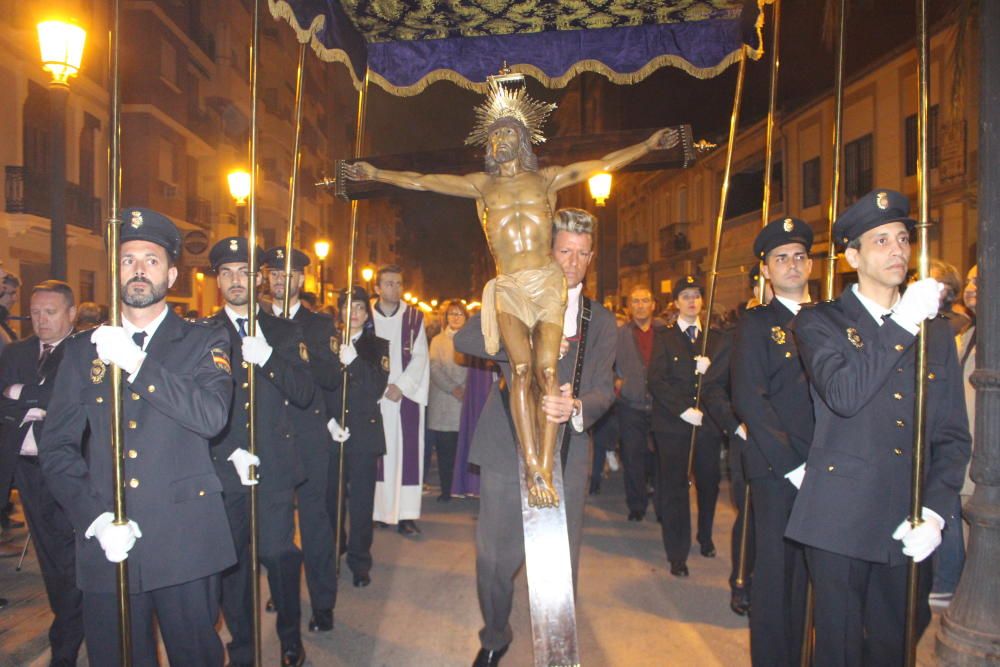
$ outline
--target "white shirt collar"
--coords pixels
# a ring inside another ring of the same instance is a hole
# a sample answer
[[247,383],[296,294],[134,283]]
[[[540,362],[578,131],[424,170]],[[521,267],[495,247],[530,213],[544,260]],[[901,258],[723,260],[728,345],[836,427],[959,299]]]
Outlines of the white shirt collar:
[[580,303],[580,298],[583,288],[582,282],[575,287],[568,290],[567,299],[567,305],[564,317],[563,335],[568,338],[572,337],[576,334]]
[[[248,315],[244,315],[236,313],[229,305],[226,305],[224,309],[226,314],[232,323],[234,327],[239,332],[239,324],[237,323],[237,319],[248,319]],[[259,305],[258,307],[258,314],[259,312]]]
[[[791,299],[786,298],[781,296],[775,295],[774,299],[775,298],[791,312],[794,314],[798,314],[803,304]],[[810,303],[808,301],[804,303]]]
[[141,329],[129,321],[122,314],[122,325],[126,332],[131,336],[140,331],[144,331],[146,334],[144,341],[143,349],[147,348],[151,339],[160,325],[167,316],[169,308],[164,307],[160,314],[150,323]]
[[682,317],[678,317],[676,321],[676,325],[681,331],[686,333],[688,327],[695,325],[699,331],[702,329],[699,317],[692,321],[690,321]]
[[[62,338],[52,343],[48,343],[53,351],[70,335],[73,333],[72,331]],[[43,351],[46,344],[39,339],[39,355]]]
[[[281,317],[283,311],[282,302],[278,301],[272,302],[272,311],[275,316]],[[290,306],[290,314],[289,319],[294,318],[301,306],[301,301],[298,301]]]
[[[864,295],[859,291],[858,284],[854,283],[851,287],[855,295],[879,326],[884,323],[884,317],[891,314],[893,312],[892,308],[887,309]],[[899,302],[899,295],[897,295],[896,303],[894,302],[893,307]]]

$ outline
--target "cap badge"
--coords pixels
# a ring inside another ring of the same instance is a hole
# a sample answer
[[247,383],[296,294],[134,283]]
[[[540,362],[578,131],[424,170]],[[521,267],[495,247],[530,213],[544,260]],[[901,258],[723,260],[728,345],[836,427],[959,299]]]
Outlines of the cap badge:
[[238,242],[238,240],[234,238],[235,239],[231,239],[229,244],[229,248],[231,252],[237,252],[239,247]]
[[693,277],[691,276],[686,276],[685,280],[687,284],[694,284],[695,281]]
[[276,252],[276,257],[279,259],[284,259],[284,254],[283,249],[278,248]]
[[859,334],[856,329],[852,327],[846,329],[847,337],[849,341],[852,345],[858,349],[862,349],[864,344]]
[[793,232],[794,224],[791,218],[786,218],[783,223],[783,230],[787,233]]
[[130,226],[134,229],[138,229],[142,226],[144,222],[142,214],[140,211],[132,211],[131,216]]
[[771,337],[774,342],[779,345],[784,345],[786,342],[786,334],[782,327],[778,326],[774,326],[771,330]]
[[889,203],[888,194],[885,192],[879,192],[876,196],[876,203],[879,209],[884,210],[888,209]]

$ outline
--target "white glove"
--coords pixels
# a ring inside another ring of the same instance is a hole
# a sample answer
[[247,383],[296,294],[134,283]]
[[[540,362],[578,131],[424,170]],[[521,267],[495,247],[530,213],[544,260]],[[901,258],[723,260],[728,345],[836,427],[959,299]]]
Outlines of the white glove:
[[258,328],[254,336],[247,336],[242,339],[242,355],[244,360],[259,366],[265,365],[271,356],[273,349],[268,343],[260,329]]
[[233,463],[242,484],[246,486],[252,486],[258,484],[259,480],[250,478],[250,473],[249,469],[251,465],[255,466],[259,468],[260,464],[260,459],[255,455],[250,454],[247,450],[240,448],[236,448],[232,453],[227,460]]
[[22,420],[21,425],[22,426],[26,423],[42,421],[46,418],[47,411],[45,409],[37,408],[30,408],[27,412]]
[[904,520],[897,528],[892,535],[893,539],[902,541],[904,555],[911,557],[918,563],[929,557],[942,541],[942,533],[945,523],[942,517],[928,507],[922,507],[922,523],[916,527],[912,527],[909,520]]
[[806,464],[804,463],[798,467],[788,472],[784,476],[796,489],[800,489],[803,481],[806,470]]
[[348,428],[341,427],[334,417],[328,421],[327,427],[334,441],[341,443],[346,442],[350,436],[350,432]]
[[139,527],[135,521],[130,520],[124,525],[114,525],[114,514],[110,512],[104,512],[94,520],[85,533],[85,537],[89,539],[96,536],[109,561],[115,563],[123,561],[128,557],[128,553],[134,545],[137,539],[143,537]]
[[740,424],[735,430],[735,434],[745,441],[747,440],[747,433],[745,424]]
[[694,426],[702,426],[703,416],[702,411],[695,408],[689,408],[680,414],[680,418],[684,421]]
[[609,468],[612,472],[616,472],[620,469],[620,464],[615,451],[606,451],[606,459]]
[[348,344],[340,346],[339,357],[340,361],[343,366],[348,366],[357,358],[358,354],[352,342]]
[[96,345],[97,356],[105,363],[113,363],[129,375],[137,373],[146,355],[135,343],[123,327],[116,327],[103,325],[96,328],[91,335],[91,342]]
[[909,285],[900,300],[893,309],[892,319],[912,333],[919,331],[919,325],[926,319],[934,318],[939,310],[941,292],[945,289],[945,285],[932,278],[928,278],[914,282]]
[[21,392],[22,392],[24,385],[23,383],[16,383],[8,386],[3,392],[3,396],[11,400],[19,400]]
[[712,362],[709,357],[699,355],[693,358],[696,362],[696,368],[695,373],[697,374],[704,375],[707,371]]

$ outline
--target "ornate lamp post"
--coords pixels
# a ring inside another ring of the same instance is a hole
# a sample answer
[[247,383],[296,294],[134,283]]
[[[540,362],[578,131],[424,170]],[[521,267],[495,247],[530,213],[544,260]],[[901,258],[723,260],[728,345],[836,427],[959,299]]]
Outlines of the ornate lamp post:
[[375,269],[370,265],[362,268],[361,275],[366,284],[366,290],[370,297],[372,293],[372,281],[374,277],[375,273]]
[[250,173],[242,169],[237,169],[230,172],[227,177],[230,193],[235,201],[237,208],[237,236],[244,236],[246,231],[245,228],[245,213],[247,201],[250,194],[251,187]]
[[329,254],[331,247],[330,241],[325,240],[317,240],[314,244],[314,252],[318,260],[319,276],[319,293],[320,302],[326,304],[326,299],[324,281],[324,263],[326,258]]
[[588,184],[591,196],[595,201],[596,205],[603,207],[610,195],[612,183],[612,174],[605,172],[601,172],[588,179]]
[[67,272],[66,189],[66,154],[65,117],[69,90],[68,79],[77,74],[81,64],[86,35],[84,28],[63,21],[51,20],[37,24],[42,68],[52,75],[49,87],[51,140],[49,144],[49,187],[51,228],[50,241],[51,276],[56,279],[65,280]]

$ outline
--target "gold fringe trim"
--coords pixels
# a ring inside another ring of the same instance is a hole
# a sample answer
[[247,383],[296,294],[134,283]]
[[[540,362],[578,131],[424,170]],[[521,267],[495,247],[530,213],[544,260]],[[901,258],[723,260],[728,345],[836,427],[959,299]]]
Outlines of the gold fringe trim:
[[[530,76],[549,88],[564,88],[574,77],[584,72],[594,72],[604,76],[615,84],[624,85],[638,83],[662,67],[671,66],[680,69],[697,78],[704,79],[712,78],[720,74],[731,65],[739,62],[744,50],[751,59],[758,60],[764,55],[763,34],[765,5],[773,4],[775,0],[757,0],[759,11],[755,27],[760,48],[752,49],[742,46],[734,50],[714,66],[706,68],[698,67],[678,55],[661,55],[651,60],[639,70],[620,74],[598,60],[588,59],[579,61],[558,77],[549,77],[538,67],[528,64],[510,65],[512,71]],[[298,23],[290,6],[285,0],[268,0],[270,12],[275,19],[285,19],[293,29],[300,43],[309,42],[317,57],[326,62],[339,62],[345,65],[356,90],[361,90],[364,81],[358,79],[344,50],[327,48],[318,39],[318,33],[325,25],[325,17],[319,14],[307,29]],[[377,72],[369,72],[370,80],[389,93],[398,96],[415,96],[437,81],[449,81],[463,88],[482,93],[488,92],[488,83],[473,81],[451,69],[439,69],[430,72],[415,83],[405,86],[398,86],[390,82]]]

